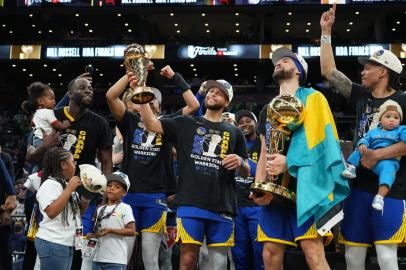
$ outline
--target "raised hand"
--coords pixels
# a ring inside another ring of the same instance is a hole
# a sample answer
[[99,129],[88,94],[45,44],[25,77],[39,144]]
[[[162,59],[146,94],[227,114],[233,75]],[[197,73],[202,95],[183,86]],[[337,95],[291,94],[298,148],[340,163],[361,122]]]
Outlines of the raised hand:
[[169,65],[166,65],[165,67],[161,69],[160,75],[167,78],[168,79],[172,79],[175,74],[175,73]]
[[335,20],[336,4],[334,3],[332,8],[322,14],[320,22],[320,25],[323,31],[326,30],[330,30],[330,32]]
[[204,81],[201,85],[198,91],[198,92],[201,96],[205,96],[207,90],[206,87],[207,81]]

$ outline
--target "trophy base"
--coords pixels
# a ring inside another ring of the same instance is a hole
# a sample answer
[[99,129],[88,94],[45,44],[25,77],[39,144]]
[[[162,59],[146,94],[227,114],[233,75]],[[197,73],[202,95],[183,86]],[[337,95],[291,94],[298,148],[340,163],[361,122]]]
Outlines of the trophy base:
[[151,102],[155,97],[155,96],[151,88],[149,87],[140,87],[142,86],[134,88],[132,94],[131,101],[136,104],[145,104]]
[[296,193],[282,186],[272,182],[256,182],[254,183],[253,183],[250,190],[254,193],[259,197],[263,196],[266,193],[270,193],[274,196],[271,203],[283,206],[285,207],[294,208],[296,207]]

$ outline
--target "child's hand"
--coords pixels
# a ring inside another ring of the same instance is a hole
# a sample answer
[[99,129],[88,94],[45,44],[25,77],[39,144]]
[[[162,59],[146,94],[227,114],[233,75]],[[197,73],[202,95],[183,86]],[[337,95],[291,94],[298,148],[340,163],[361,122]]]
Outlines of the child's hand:
[[101,237],[113,232],[113,229],[111,228],[102,228],[104,229],[100,229],[97,234],[98,237]]
[[82,183],[79,177],[77,176],[73,176],[69,181],[67,186],[66,189],[67,189],[71,192],[74,192],[77,188],[77,187],[81,185]]
[[64,130],[65,129],[71,126],[71,122],[69,120],[65,120],[62,122],[62,126]]
[[368,149],[366,145],[362,144],[358,147],[361,154],[365,154]]

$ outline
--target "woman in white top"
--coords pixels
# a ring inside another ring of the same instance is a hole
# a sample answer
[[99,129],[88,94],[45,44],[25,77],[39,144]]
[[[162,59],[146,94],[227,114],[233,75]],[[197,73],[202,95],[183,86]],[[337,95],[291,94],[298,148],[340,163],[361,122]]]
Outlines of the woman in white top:
[[56,147],[47,151],[43,160],[44,167],[43,168],[42,183],[38,191],[36,196],[43,219],[39,225],[39,229],[36,235],[35,245],[40,261],[41,270],[69,270],[71,267],[75,243],[75,231],[81,227],[78,193],[74,192],[81,183],[80,178],[74,175],[76,169],[72,155],[69,151]]

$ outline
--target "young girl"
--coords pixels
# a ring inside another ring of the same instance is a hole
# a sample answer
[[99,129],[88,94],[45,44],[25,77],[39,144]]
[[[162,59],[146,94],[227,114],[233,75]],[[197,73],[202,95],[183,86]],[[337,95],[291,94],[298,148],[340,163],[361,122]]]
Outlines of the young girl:
[[53,91],[49,86],[44,84],[40,82],[34,82],[28,86],[27,91],[30,98],[22,103],[22,108],[26,113],[30,115],[34,113],[32,120],[32,124],[34,128],[34,132],[33,143],[34,147],[38,147],[42,144],[43,134],[43,130],[46,134],[50,134],[54,129],[59,130],[63,130],[70,126],[70,122],[68,121],[61,122],[56,119],[53,109],[56,103],[55,100],[55,95]]
[[97,213],[94,230],[95,234],[88,234],[89,239],[95,236],[99,239],[94,252],[93,265],[92,270],[125,270],[127,263],[127,249],[126,236],[135,236],[135,222],[131,207],[127,204],[121,202],[122,198],[126,195],[130,185],[128,176],[120,172],[116,172],[106,176],[107,180],[106,203],[98,208]]
[[44,167],[42,177],[42,183],[38,191],[36,196],[43,219],[39,225],[39,229],[36,235],[35,241],[35,245],[40,261],[41,270],[55,269],[62,270],[69,270],[72,264],[73,248],[75,245],[75,233],[81,226],[78,194],[75,191],[81,183],[80,177],[74,176],[76,168],[72,154],[68,151],[61,148],[55,147],[47,151],[43,160]]

